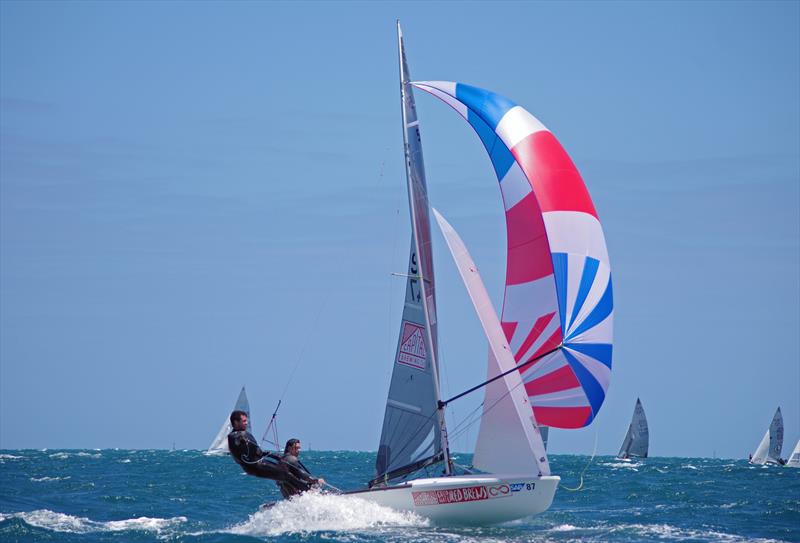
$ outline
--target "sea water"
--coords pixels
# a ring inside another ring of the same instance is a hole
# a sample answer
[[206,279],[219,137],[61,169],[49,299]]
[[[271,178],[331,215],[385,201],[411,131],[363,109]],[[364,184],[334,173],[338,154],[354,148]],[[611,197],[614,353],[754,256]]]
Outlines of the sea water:
[[[744,460],[685,458],[654,458],[628,463],[605,457],[550,455],[553,472],[563,478],[550,510],[539,516],[496,526],[478,527],[436,526],[414,514],[395,511],[352,497],[313,492],[259,512],[261,503],[280,499],[275,483],[245,475],[229,457],[209,457],[198,451],[128,450],[4,450],[0,452],[0,541],[105,542],[167,541],[196,542],[299,541],[386,542],[442,542],[692,541],[732,542],[757,541],[800,541],[800,469],[771,466],[751,466]],[[373,474],[374,452],[303,452],[304,464],[338,488],[359,488]],[[457,463],[469,465],[470,455],[457,455]]]

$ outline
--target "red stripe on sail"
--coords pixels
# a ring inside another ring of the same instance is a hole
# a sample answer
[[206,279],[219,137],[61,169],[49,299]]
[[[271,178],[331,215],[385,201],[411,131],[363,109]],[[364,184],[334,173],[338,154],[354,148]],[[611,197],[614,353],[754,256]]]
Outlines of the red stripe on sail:
[[528,396],[534,396],[556,392],[580,387],[580,383],[569,365],[565,365],[558,369],[524,384]]
[[580,428],[584,427],[585,423],[591,416],[591,407],[534,407],[533,410],[536,420],[539,425],[549,426],[558,428],[569,429]]
[[555,137],[548,131],[539,131],[530,135],[518,143],[511,151],[532,185],[542,212],[557,211],[578,211],[590,214],[597,218],[597,214],[587,189],[572,160]]
[[501,322],[501,326],[505,335],[507,342],[510,343],[514,333],[519,323],[513,322]]
[[515,360],[519,363],[521,359],[543,332],[555,314],[555,312],[553,312],[539,317],[532,328],[519,349],[515,354]]
[[550,249],[542,216],[535,194],[531,192],[506,212],[507,236],[508,251],[506,285],[512,285],[524,283],[539,279],[553,273]]
[[562,342],[562,330],[560,326],[528,359],[533,361],[521,367],[519,372],[525,372],[534,365],[545,359],[535,360],[537,356],[540,356],[547,352],[555,349]]

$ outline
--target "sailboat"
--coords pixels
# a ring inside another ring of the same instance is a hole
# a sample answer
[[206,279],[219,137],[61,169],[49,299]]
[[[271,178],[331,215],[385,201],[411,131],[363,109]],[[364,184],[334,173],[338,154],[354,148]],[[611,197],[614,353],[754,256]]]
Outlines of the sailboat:
[[800,468],[800,441],[799,439],[792,453],[786,463],[786,466],[789,467]]
[[[560,477],[552,475],[539,424],[561,428],[580,428],[591,423],[603,402],[610,378],[613,307],[609,262],[602,230],[590,197],[574,165],[553,135],[527,111],[500,95],[457,82],[410,82],[402,32],[398,23],[401,105],[407,185],[412,231],[404,307],[376,463],[376,473],[367,488],[349,493],[395,509],[412,511],[437,522],[471,524],[504,522],[540,513],[550,508]],[[508,255],[504,306],[498,318],[476,266],[455,229],[437,211],[433,211],[476,311],[489,344],[487,380],[445,401],[440,397],[436,299],[428,196],[413,88],[424,90],[453,107],[473,126],[487,149],[496,172],[506,210]],[[450,456],[445,411],[449,403],[477,390],[485,393],[479,433],[473,459],[473,472],[458,474]]]
[[622,460],[629,459],[633,457],[645,458],[648,456],[649,442],[649,430],[645,414],[640,400],[638,397],[637,400],[631,422],[619,452],[617,458]]
[[[227,436],[233,430],[230,421],[230,411],[226,417],[218,433],[207,450],[204,454],[209,455],[222,455],[229,454]],[[250,411],[249,402],[243,385],[233,409],[234,410],[241,410],[248,414],[247,432],[251,432]]]
[[759,465],[768,464],[780,464],[780,454],[782,449],[784,429],[782,414],[779,406],[774,415],[771,423],[755,452],[751,456],[750,463]]

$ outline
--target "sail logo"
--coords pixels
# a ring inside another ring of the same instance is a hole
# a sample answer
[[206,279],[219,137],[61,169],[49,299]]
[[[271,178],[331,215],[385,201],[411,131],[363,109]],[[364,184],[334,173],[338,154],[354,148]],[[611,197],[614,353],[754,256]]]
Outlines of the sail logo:
[[427,352],[425,342],[425,327],[407,321],[403,321],[402,333],[396,361],[398,363],[413,367],[417,369],[426,370]]

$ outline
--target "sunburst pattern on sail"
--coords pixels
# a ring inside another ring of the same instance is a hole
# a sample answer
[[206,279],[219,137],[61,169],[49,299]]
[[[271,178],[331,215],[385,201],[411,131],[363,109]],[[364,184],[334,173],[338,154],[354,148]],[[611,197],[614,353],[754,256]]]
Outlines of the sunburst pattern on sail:
[[[526,110],[498,94],[460,83],[435,81],[413,83],[419,88],[437,97],[455,109],[473,127],[487,150],[498,178],[505,207],[507,228],[507,265],[504,304],[500,320],[517,362],[533,361],[520,369],[538,424],[560,428],[577,428],[589,425],[601,407],[610,381],[613,325],[613,296],[609,261],[602,228],[592,201],[580,175],[567,153],[548,129]],[[564,347],[538,360],[533,360],[560,345]]]

